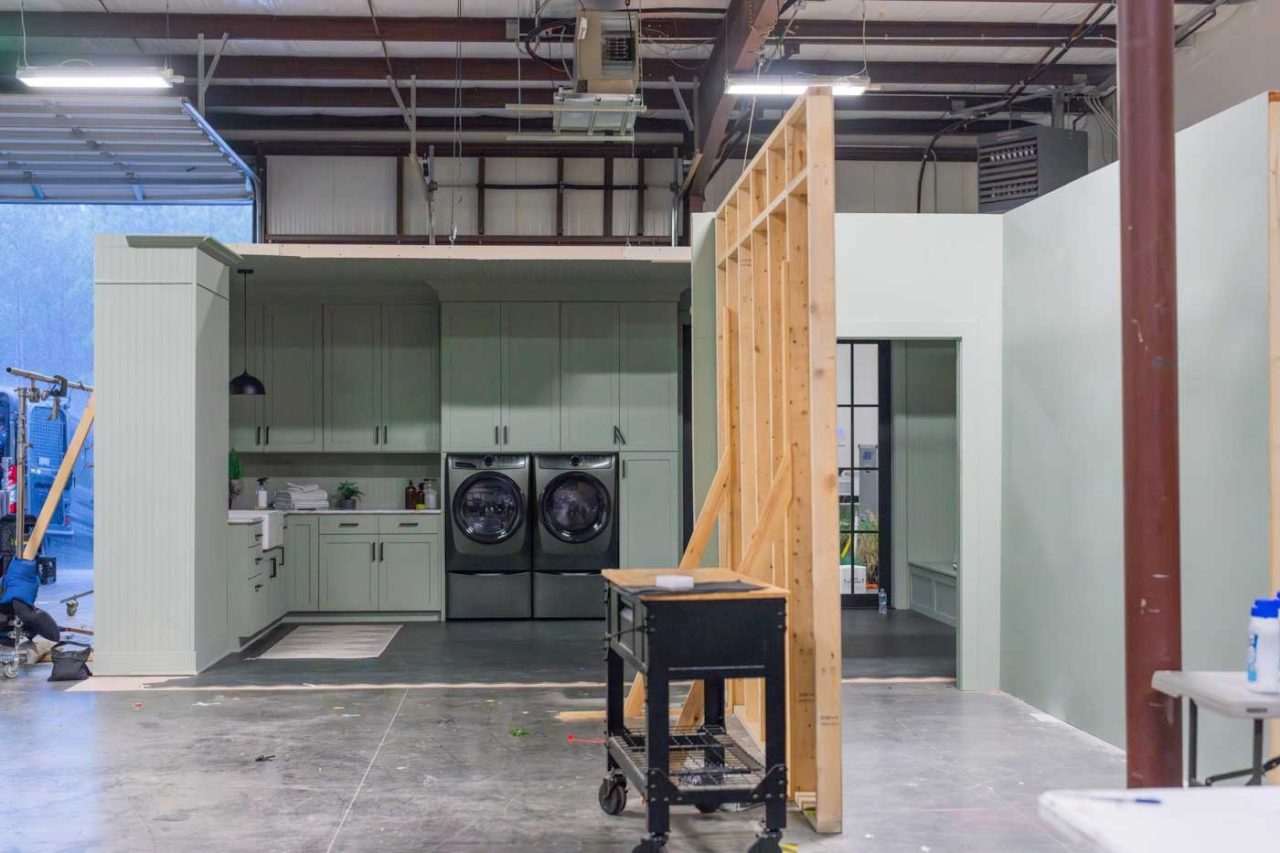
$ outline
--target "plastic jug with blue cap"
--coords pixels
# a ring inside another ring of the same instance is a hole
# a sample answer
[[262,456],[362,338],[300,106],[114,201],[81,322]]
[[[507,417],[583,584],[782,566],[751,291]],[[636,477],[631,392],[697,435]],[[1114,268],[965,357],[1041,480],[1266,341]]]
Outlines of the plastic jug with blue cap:
[[1280,693],[1280,599],[1256,599],[1252,608],[1249,626],[1249,639],[1247,681],[1249,689],[1259,693]]

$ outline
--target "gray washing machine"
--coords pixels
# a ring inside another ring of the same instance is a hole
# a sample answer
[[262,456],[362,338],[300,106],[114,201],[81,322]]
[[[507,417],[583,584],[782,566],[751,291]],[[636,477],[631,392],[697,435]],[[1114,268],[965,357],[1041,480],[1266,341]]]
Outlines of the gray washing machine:
[[617,515],[618,461],[614,454],[561,454],[535,454],[534,462],[533,605],[534,618],[604,618],[602,569],[618,567],[619,548]]
[[529,618],[531,614],[531,521],[529,517],[530,457],[522,454],[450,454],[445,461],[445,511],[447,515],[445,549],[448,618],[453,619]]

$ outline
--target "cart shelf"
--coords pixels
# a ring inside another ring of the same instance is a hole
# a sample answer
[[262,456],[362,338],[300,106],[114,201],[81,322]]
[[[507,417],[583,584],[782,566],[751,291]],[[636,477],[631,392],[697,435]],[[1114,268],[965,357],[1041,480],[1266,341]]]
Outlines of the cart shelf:
[[[669,760],[666,775],[682,792],[698,791],[754,792],[766,779],[765,769],[735,738],[718,725],[694,728],[672,728],[668,738]],[[610,751],[627,774],[638,784],[649,775],[645,736],[627,731],[608,739]]]

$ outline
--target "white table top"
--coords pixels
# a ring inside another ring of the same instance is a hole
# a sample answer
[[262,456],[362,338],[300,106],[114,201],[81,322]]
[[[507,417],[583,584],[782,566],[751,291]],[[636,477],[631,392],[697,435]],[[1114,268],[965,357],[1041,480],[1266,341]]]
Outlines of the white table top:
[[1099,849],[1116,853],[1196,853],[1275,849],[1280,817],[1280,787],[1233,787],[1074,791],[1049,791],[1039,798],[1040,814],[1068,834],[1094,842]]
[[1280,717],[1280,694],[1264,694],[1249,690],[1245,672],[1187,671],[1156,671],[1152,679],[1152,688],[1169,696],[1186,697],[1195,701],[1199,707],[1210,710],[1222,716],[1244,719],[1262,719]]

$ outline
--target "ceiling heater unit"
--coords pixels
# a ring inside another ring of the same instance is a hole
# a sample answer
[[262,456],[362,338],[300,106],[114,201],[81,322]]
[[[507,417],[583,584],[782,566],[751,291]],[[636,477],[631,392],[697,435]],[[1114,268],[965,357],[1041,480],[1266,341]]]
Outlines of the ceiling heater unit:
[[1088,173],[1088,146],[1086,132],[1038,126],[1030,126],[979,136],[977,144],[978,178],[978,210],[984,213],[1004,212],[1047,193]]

